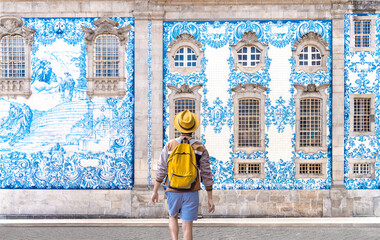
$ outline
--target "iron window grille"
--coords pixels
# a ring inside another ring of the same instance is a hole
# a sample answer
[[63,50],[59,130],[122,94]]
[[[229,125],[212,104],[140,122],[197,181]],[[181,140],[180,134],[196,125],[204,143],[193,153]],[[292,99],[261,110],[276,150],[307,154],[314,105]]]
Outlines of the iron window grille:
[[[183,98],[185,99],[176,99],[175,102],[175,115],[180,112],[181,112],[187,109],[188,110],[193,113],[196,114],[196,104],[194,99],[189,99]],[[178,138],[181,134],[177,129],[174,129],[175,138]]]
[[322,164],[320,163],[301,163],[299,169],[300,174],[317,175],[321,175],[322,173]]
[[13,36],[6,36],[1,39],[1,58],[0,56],[1,62],[1,78],[21,78],[25,77],[25,56],[24,41],[22,37],[18,35]]
[[238,166],[238,173],[241,174],[260,174],[261,172],[260,163],[239,163]]
[[299,130],[300,138],[300,147],[321,147],[321,100],[316,98],[307,98],[305,99],[301,99],[300,104],[300,132]]
[[354,29],[355,43],[355,47],[370,47],[371,27],[371,21],[369,20],[355,20],[354,23]]
[[238,147],[260,147],[261,143],[261,139],[260,132],[261,129],[260,124],[260,100],[253,98],[248,98],[244,99],[239,99],[239,108],[238,112],[239,116],[238,131]]
[[95,77],[119,77],[119,41],[117,37],[113,35],[106,35],[100,35],[95,39],[94,50],[95,48],[94,54]]
[[353,126],[353,131],[356,132],[371,132],[370,120],[371,116],[371,99],[369,98],[354,98],[354,112],[353,121],[354,119]]

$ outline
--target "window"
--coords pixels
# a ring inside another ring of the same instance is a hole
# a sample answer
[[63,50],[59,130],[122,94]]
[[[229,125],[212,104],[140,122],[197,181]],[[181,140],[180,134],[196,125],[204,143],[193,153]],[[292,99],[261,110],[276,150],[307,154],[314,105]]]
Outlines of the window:
[[306,86],[299,84],[293,84],[297,91],[295,95],[296,115],[296,151],[303,151],[307,153],[316,153],[319,151],[327,151],[326,140],[326,123],[326,111],[327,97],[326,90],[329,84],[324,84],[317,87],[313,83]]
[[[175,86],[171,85],[166,85],[171,91],[168,97],[169,99],[169,121],[171,124],[174,120],[176,114],[187,109],[196,114],[200,119],[200,112],[201,96],[198,91],[203,85],[200,84],[190,87],[187,85],[183,85],[179,88]],[[180,136],[180,132],[176,130],[172,123],[169,128],[169,138],[171,139],[176,138]],[[193,133],[193,137],[200,139],[200,127]]]
[[350,52],[357,51],[376,51],[375,44],[376,26],[375,28],[376,14],[371,16],[350,16]]
[[295,159],[295,179],[310,178],[317,178],[326,179],[327,177],[327,159]]
[[103,17],[93,22],[97,28],[93,29],[82,26],[83,31],[85,32],[85,37],[84,39],[87,45],[88,60],[87,67],[87,95],[91,98],[95,96],[112,97],[124,97],[126,93],[126,88],[125,83],[126,79],[125,72],[125,59],[126,45],[128,41],[128,36],[131,26],[129,25],[124,27],[118,28],[119,23],[106,17]]
[[201,72],[201,65],[200,65],[202,57],[203,57],[202,44],[196,40],[193,36],[187,33],[184,33],[177,36],[176,40],[173,41],[169,44],[167,53],[169,60],[169,72],[177,72],[181,74],[189,74],[195,72]]
[[320,34],[312,32],[303,35],[299,40],[294,43],[292,53],[296,61],[295,66],[295,71],[303,71],[309,73],[314,73],[318,71],[327,71],[327,59],[330,51],[328,48],[328,44],[326,40],[322,39]]
[[[183,99],[178,99],[174,100],[174,106],[175,110],[174,112],[174,116],[183,111],[187,109],[188,110],[193,113],[196,114],[196,100],[192,98],[181,98]],[[177,138],[180,136],[180,132],[175,128],[174,127],[175,136],[173,137]]]
[[196,65],[196,58],[197,60],[195,53],[192,49],[187,47],[182,47],[184,48],[181,48],[177,51],[175,56],[174,61],[176,67],[184,67],[182,66],[191,67],[195,67]]
[[375,108],[374,104],[375,100],[375,94],[350,94],[350,135],[352,136],[375,135],[375,128],[374,124],[375,120],[374,113]]
[[240,85],[232,89],[233,93],[234,109],[234,152],[242,151],[248,154],[251,154],[256,151],[265,151],[265,104],[266,96],[264,93],[268,89],[258,84],[243,84],[245,85]]
[[245,67],[247,66],[252,67],[253,67],[260,63],[261,51],[254,47],[243,47],[237,52],[238,58],[238,63]]
[[0,96],[14,97],[18,96],[22,96],[27,98],[31,95],[31,91],[30,87],[31,83],[31,58],[32,44],[34,40],[33,35],[36,32],[32,29],[25,27],[21,18],[10,16],[0,17]]
[[348,159],[349,165],[349,178],[367,178],[374,179],[375,177],[375,165],[376,159]]
[[321,147],[322,144],[321,139],[321,127],[322,129],[321,122],[321,99],[315,98],[304,98],[300,100],[300,126],[299,130],[300,140],[300,147]]
[[119,53],[118,49],[119,41],[117,37],[113,35],[99,35],[95,40],[95,44],[94,48],[95,52],[94,56],[95,74],[96,77],[119,77]]
[[238,117],[238,147],[260,147],[261,143],[260,132],[260,99],[250,98],[244,98],[238,100],[239,104]]
[[265,179],[265,159],[233,159],[234,165],[234,178],[238,179],[239,178],[254,178]]
[[321,66],[321,54],[319,50],[315,47],[311,46],[307,46],[301,51],[299,63],[300,63],[300,66]]
[[258,39],[256,33],[249,31],[243,35],[241,40],[235,45],[231,45],[231,49],[234,59],[235,67],[236,71],[238,69],[242,72],[249,74],[251,74],[261,70],[265,67],[265,58],[268,45],[263,45]]

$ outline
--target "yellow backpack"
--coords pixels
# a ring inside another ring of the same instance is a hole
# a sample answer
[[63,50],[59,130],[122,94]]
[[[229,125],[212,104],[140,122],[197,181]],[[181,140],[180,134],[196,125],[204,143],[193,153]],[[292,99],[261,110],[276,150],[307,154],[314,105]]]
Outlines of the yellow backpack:
[[178,190],[188,190],[193,189],[195,181],[197,177],[197,173],[198,169],[196,163],[196,159],[194,151],[190,143],[184,143],[184,138],[179,145],[175,147],[175,148],[171,153],[169,157],[167,162],[168,168],[168,187]]

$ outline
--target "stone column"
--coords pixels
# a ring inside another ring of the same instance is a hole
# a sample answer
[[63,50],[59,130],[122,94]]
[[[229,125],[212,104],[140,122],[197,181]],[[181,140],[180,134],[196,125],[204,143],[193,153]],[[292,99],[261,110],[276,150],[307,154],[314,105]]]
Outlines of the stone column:
[[344,19],[345,9],[340,5],[334,5],[332,12],[333,21],[332,22],[333,33],[332,38],[333,52],[333,67],[332,71],[333,75],[332,84],[332,92],[333,96],[332,103],[332,123],[333,127],[332,138],[332,188],[345,188],[344,181],[344,68],[345,64],[344,59]]
[[[148,180],[149,175],[151,173],[152,182],[154,182],[156,165],[160,155],[162,147],[163,131],[162,121],[163,95],[162,87],[163,67],[162,51],[163,35],[163,18],[164,12],[160,11],[134,11],[135,23],[135,143],[134,184],[135,188],[147,188],[149,183]],[[152,82],[150,86],[151,92],[151,130],[149,133],[149,120],[148,122],[149,101],[148,97],[149,93],[149,76]],[[148,58],[149,52],[149,22],[151,22],[151,71],[149,72]],[[148,138],[148,134],[151,134],[151,172],[149,173]]]
[[333,116],[332,123],[333,127],[332,152],[332,184],[329,199],[324,199],[324,210],[324,216],[343,217],[352,216],[353,204],[352,199],[347,198],[347,191],[344,182],[344,90],[344,68],[345,64],[344,57],[344,15],[348,6],[337,0],[332,9],[333,43],[333,70],[332,68],[333,77],[332,84],[333,82],[332,91],[333,96],[332,105],[332,112]]
[[151,148],[152,153],[151,166],[151,174],[152,186],[154,185],[157,167],[157,163],[159,159],[162,150],[163,144],[163,20],[164,12],[160,11],[157,11],[152,13],[151,17],[152,21],[151,32],[152,45],[152,50],[151,54],[152,58],[151,64],[152,80],[151,89],[152,93],[151,98],[152,102],[151,104],[152,108],[151,119],[151,134],[152,132],[151,139],[152,143]]
[[134,12],[135,22],[135,120],[135,133],[134,137],[135,142],[134,149],[135,156],[134,157],[134,188],[147,188],[148,184],[148,106],[148,34],[148,22],[149,24],[148,15],[144,12]]

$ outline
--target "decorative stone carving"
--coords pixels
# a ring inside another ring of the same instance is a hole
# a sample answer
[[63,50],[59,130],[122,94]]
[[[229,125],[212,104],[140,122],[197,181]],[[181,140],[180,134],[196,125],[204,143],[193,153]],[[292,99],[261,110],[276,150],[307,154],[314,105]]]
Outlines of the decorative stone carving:
[[6,78],[0,76],[0,96],[14,97],[21,96],[29,98],[32,93],[31,90],[31,57],[32,47],[34,39],[33,35],[35,32],[35,30],[25,26],[23,21],[21,18],[14,16],[4,16],[0,18],[0,44],[3,37],[10,36],[20,36],[24,39],[25,65],[25,77],[4,77]]
[[[231,50],[234,58],[234,62],[235,70],[239,69],[242,72],[250,74],[254,73],[263,69],[264,69],[265,65],[265,58],[268,46],[269,45],[263,45],[259,40],[256,34],[257,33],[251,32],[253,31],[249,31],[244,33],[241,40],[236,44],[235,45],[231,45]],[[238,62],[238,51],[243,47],[254,47],[258,49],[261,53],[260,60],[260,62],[253,67],[249,66],[244,66]]]
[[[171,92],[168,97],[169,99],[169,122],[172,123],[174,119],[175,113],[175,101],[179,99],[190,99],[195,100],[195,113],[198,117],[200,121],[200,108],[202,95],[197,91],[202,88],[202,84],[198,84],[191,87],[188,85],[184,84],[179,87],[177,87],[173,85],[167,85],[167,86],[171,91]],[[170,124],[169,131],[169,139],[173,139],[175,135],[175,132],[173,124]],[[200,126],[194,133],[194,137],[198,139],[200,139]]]
[[[119,23],[107,17],[103,17],[93,22],[97,28],[93,29],[83,26],[81,27],[85,34],[84,40],[87,45],[88,59],[87,70],[88,74],[87,79],[87,95],[91,98],[94,96],[113,97],[117,96],[121,98],[125,96],[126,92],[125,81],[126,81],[125,66],[125,60],[126,45],[129,39],[128,35],[131,29],[131,25],[119,28],[118,29]],[[94,58],[94,44],[95,40],[98,36],[108,34],[113,35],[117,37],[119,41],[119,47],[118,52],[120,60],[118,64],[119,70],[119,76],[115,77],[95,77],[95,68],[93,60]]]
[[[257,151],[265,152],[265,103],[266,97],[265,93],[267,90],[267,88],[259,84],[247,83],[249,84],[240,84],[232,89],[233,93],[234,111],[234,140],[233,151],[236,152],[240,151],[244,152],[249,155]],[[260,147],[244,147],[238,146],[238,139],[239,131],[238,127],[239,123],[239,118],[238,114],[239,110],[239,100],[246,98],[255,98],[260,100],[259,106],[260,110]]]
[[[183,33],[179,35],[178,35],[175,40],[172,41],[168,46],[167,54],[169,59],[169,71],[172,72],[177,72],[183,74],[189,74],[195,72],[201,72],[201,60],[203,57],[202,44],[198,41],[191,35],[187,33]],[[187,47],[192,49],[194,52],[196,56],[196,66],[175,66],[175,64],[174,59],[176,54],[179,49],[184,48],[182,47]]]
[[[309,73],[314,73],[318,71],[327,71],[327,59],[329,55],[330,50],[328,48],[328,42],[322,38],[320,34],[314,32],[310,32],[303,35],[302,35],[301,39],[297,40],[293,45],[294,49],[292,50],[292,54],[295,59],[296,63],[295,64],[295,71],[303,71]],[[321,55],[321,66],[300,65],[300,55],[302,50],[308,46],[314,47],[318,49]]]
[[[327,101],[328,96],[326,90],[330,85],[328,83],[317,86],[314,84],[308,84],[307,86],[300,84],[293,84],[294,87],[297,91],[294,96],[295,100],[296,120],[296,129],[295,127],[296,134],[296,138],[295,151],[302,151],[306,153],[316,153],[320,151],[326,152],[327,150]],[[305,147],[300,145],[300,101],[305,98],[317,98],[321,100],[321,106],[320,110],[321,114],[321,146],[309,146]]]

